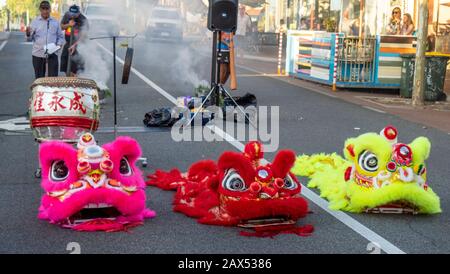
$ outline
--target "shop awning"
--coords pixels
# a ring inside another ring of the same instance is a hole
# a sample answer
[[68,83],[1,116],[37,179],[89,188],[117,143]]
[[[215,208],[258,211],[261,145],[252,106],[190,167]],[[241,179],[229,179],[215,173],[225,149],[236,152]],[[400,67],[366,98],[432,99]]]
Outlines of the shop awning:
[[[263,6],[266,2],[266,0],[240,0],[239,3],[247,6],[254,7],[259,7]],[[202,0],[203,3],[207,6],[209,6],[209,0]]]
[[246,13],[250,16],[259,16],[263,9],[265,8],[261,7],[258,7],[260,8],[250,8],[246,9]]
[[239,3],[245,5],[253,7],[261,7],[268,1],[264,0],[240,0]]

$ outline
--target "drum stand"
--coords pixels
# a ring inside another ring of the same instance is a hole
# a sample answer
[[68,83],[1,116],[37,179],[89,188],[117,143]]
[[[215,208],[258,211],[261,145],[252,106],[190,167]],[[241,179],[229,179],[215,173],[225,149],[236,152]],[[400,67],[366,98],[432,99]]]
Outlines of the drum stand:
[[213,33],[212,63],[211,74],[211,89],[196,112],[194,114],[190,120],[185,126],[190,126],[196,117],[202,110],[202,109],[207,103],[211,97],[212,104],[216,106],[220,106],[220,95],[228,97],[233,103],[236,107],[244,116],[246,121],[256,129],[257,128],[254,124],[250,119],[248,115],[241,106],[237,104],[237,103],[229,92],[225,88],[221,82],[220,84],[220,76],[221,72],[220,69],[220,65],[222,61],[222,52],[221,47],[218,47],[218,41],[222,42],[222,38],[221,31],[215,30]]
[[[117,71],[116,64],[116,60],[117,56],[116,49],[117,40],[120,39],[133,39],[138,35],[133,35],[135,36],[110,36],[98,37],[90,38],[90,40],[95,40],[112,39],[113,45],[113,90],[114,112],[114,138],[117,138],[118,133],[117,104],[117,77],[116,73]],[[147,157],[142,157],[137,160],[142,163],[142,167],[147,167],[148,165],[148,161]]]

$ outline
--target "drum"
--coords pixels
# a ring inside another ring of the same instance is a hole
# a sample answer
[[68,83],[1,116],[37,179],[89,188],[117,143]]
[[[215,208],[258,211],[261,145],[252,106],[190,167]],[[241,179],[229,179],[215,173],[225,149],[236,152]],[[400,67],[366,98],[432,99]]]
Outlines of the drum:
[[35,138],[40,142],[44,141],[57,140],[70,143],[76,143],[84,133],[97,131],[99,124],[99,116],[100,104],[99,106],[98,88],[95,81],[91,80],[72,77],[50,77],[37,79],[31,86],[32,96],[30,100],[29,112],[30,116],[30,124]]

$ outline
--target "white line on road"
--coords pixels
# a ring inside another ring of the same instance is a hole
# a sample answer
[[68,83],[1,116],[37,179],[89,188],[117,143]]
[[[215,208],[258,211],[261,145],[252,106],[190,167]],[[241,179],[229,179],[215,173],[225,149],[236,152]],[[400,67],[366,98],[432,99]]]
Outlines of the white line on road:
[[[371,242],[379,244],[382,250],[389,254],[403,254],[406,253],[381,236],[365,226],[347,214],[341,211],[333,211],[328,208],[328,202],[309,189],[305,185],[302,188],[302,194],[308,199],[350,228]],[[157,91],[167,99],[176,105],[176,98],[164,90],[134,68],[132,68],[132,72],[151,87]],[[240,151],[244,151],[244,145],[233,137],[215,126],[206,126],[216,134],[228,142]],[[112,56],[114,54],[103,46],[99,44],[102,49]],[[115,59],[123,65],[124,61],[118,57]]]
[[6,40],[0,44],[0,51],[2,51],[5,46],[6,45],[8,41]]
[[369,106],[362,106],[365,108],[379,113],[386,114],[386,112]]
[[277,58],[265,57],[250,55],[245,54],[241,57],[244,59],[260,61],[267,62],[275,63],[279,60]]

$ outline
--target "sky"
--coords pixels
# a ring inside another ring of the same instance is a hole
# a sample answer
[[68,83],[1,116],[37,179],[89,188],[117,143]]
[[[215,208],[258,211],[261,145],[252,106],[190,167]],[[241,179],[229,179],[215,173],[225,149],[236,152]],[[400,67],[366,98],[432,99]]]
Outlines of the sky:
[[6,2],[6,0],[0,0],[0,7],[4,6]]

